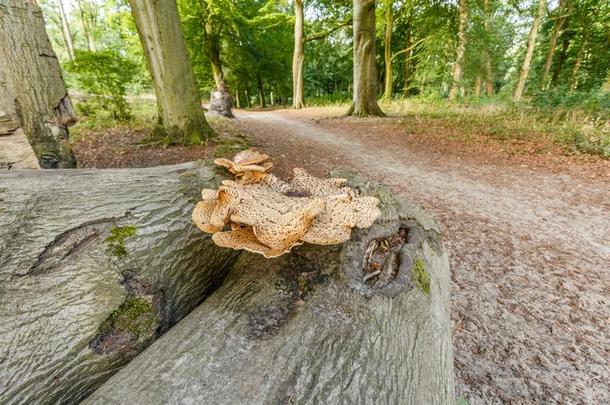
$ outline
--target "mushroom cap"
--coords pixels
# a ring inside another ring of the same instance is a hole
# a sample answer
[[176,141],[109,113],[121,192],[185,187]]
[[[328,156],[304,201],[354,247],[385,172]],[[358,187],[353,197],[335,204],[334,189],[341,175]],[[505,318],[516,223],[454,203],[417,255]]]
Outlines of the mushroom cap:
[[304,242],[297,242],[284,249],[273,249],[261,243],[257,238],[251,226],[229,231],[213,233],[212,237],[213,241],[220,246],[230,248],[237,250],[241,250],[241,249],[260,254],[267,258],[274,258],[290,251],[293,246],[301,245]]
[[[224,158],[215,159],[215,163],[228,168],[235,176],[235,180],[224,180],[218,190],[202,189],[202,201],[198,203],[192,214],[194,223],[204,232],[213,233],[212,237],[217,245],[237,249],[242,249],[261,254],[268,258],[280,256],[295,246],[305,242],[324,245],[341,243],[350,239],[352,227],[367,228],[379,217],[378,199],[374,197],[359,197],[357,191],[345,185],[346,179],[336,178],[320,179],[311,175],[303,169],[294,168],[294,178],[288,184],[267,171],[273,166],[266,155],[253,150],[247,150],[237,154],[232,161]],[[231,231],[223,231],[229,224]]]
[[356,195],[357,193],[353,188],[343,186],[347,180],[343,178],[333,178],[321,179],[311,175],[304,169],[299,168],[294,168],[293,170],[294,176],[290,184],[292,192],[317,196],[328,196],[340,194]]
[[308,231],[301,239],[308,243],[325,245],[342,243],[350,239],[351,235],[351,230],[353,227],[364,228],[370,227],[380,215],[380,211],[377,206],[379,201],[374,197],[351,197],[344,195],[338,195],[326,198],[326,209],[316,217]]

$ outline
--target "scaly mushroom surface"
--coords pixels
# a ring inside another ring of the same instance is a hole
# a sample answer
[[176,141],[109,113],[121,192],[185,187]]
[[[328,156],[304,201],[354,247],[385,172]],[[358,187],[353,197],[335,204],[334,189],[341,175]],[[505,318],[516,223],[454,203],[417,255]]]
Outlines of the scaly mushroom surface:
[[288,252],[294,246],[308,243],[324,245],[342,243],[350,239],[352,227],[369,228],[380,215],[377,197],[359,196],[357,191],[344,185],[347,180],[334,178],[322,179],[312,176],[303,169],[295,168],[293,179],[288,183],[268,172],[272,166],[268,156],[254,150],[247,150],[237,154],[233,159],[216,159],[215,163],[225,167],[235,176],[235,180],[225,180],[217,190],[202,189],[202,199],[195,208],[192,214],[193,221],[202,231],[213,234],[213,240],[217,245],[235,249],[242,249],[261,254],[268,258],[276,257]]

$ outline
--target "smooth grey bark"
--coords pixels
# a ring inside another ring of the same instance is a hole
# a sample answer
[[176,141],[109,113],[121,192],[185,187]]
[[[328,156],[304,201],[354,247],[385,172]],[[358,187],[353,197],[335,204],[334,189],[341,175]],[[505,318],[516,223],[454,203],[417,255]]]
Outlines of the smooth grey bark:
[[[368,180],[343,173],[332,174],[350,178],[350,184],[382,198],[383,220],[368,229],[355,232],[351,240],[342,246],[300,246],[289,254],[271,260],[249,253],[242,254],[221,287],[190,314],[87,399],[83,404],[182,403],[221,404],[293,404],[355,404],[376,403],[403,404],[454,403],[453,367],[449,307],[449,268],[447,254],[442,245],[434,222],[417,208],[392,196],[387,190],[371,186]],[[388,261],[397,274],[383,267],[383,272],[376,281],[366,282],[362,266],[363,258],[371,245],[399,231],[402,226],[408,230],[406,241],[391,250]],[[429,294],[420,283],[423,272],[430,277]]]
[[375,0],[353,0],[353,98],[352,103],[345,116],[351,116],[364,117],[370,115],[384,116],[384,115],[377,102],[377,75],[375,43]]
[[452,72],[452,81],[449,93],[449,99],[453,100],[457,97],[459,90],[462,85],[463,68],[466,45],[466,27],[468,19],[468,11],[467,0],[458,0],[458,12],[459,18],[458,37],[458,41],[456,53],[456,60]]
[[520,101],[522,97],[526,82],[529,75],[539,28],[546,9],[546,0],[538,0],[538,7],[528,37],[526,53],[524,59],[513,95],[513,101]]
[[[140,169],[24,171],[0,172],[0,364],[0,404],[23,404],[76,403],[90,393],[161,334],[196,307],[222,279],[238,253],[218,247],[192,223],[191,213],[203,187],[216,187],[222,178],[209,165],[193,164]],[[122,236],[112,242],[106,240],[112,234]],[[136,233],[131,237],[129,227]]]
[[76,120],[75,114],[64,84],[59,64],[45,30],[45,24],[41,10],[34,2],[25,0],[0,0],[0,111],[4,111],[16,125],[22,128],[36,155],[42,168],[71,168],[77,165],[68,140],[68,126],[73,124]]
[[175,0],[130,0],[131,9],[154,85],[159,113],[160,122],[165,133],[172,142],[184,144],[200,144],[213,133],[205,118],[190,61],[188,56]]

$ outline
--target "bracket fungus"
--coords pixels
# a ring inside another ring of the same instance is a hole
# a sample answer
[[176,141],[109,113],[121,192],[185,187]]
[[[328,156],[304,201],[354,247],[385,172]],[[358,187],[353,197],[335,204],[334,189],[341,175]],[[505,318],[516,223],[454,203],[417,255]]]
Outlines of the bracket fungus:
[[232,160],[221,158],[214,161],[217,165],[224,166],[235,176],[235,180],[225,180],[217,190],[202,189],[202,199],[192,213],[193,221],[202,231],[213,234],[212,239],[217,245],[238,250],[242,249],[261,254],[267,258],[277,257],[290,251],[292,247],[307,243],[325,245],[342,243],[350,239],[352,227],[369,228],[380,215],[377,197],[359,196],[357,191],[345,185],[346,179],[334,178],[322,179],[312,176],[303,169],[295,168],[292,180],[288,183],[269,172],[272,166],[268,156],[253,150],[239,152]]

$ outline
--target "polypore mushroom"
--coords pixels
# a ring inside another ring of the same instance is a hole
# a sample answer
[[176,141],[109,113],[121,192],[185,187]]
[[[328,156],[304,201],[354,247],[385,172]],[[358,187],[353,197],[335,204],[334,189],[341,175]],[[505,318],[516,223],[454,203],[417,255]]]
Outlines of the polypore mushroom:
[[[202,231],[214,234],[212,238],[218,245],[235,249],[243,249],[262,254],[267,258],[276,257],[305,242],[324,245],[341,243],[350,239],[352,227],[367,228],[379,217],[378,200],[373,197],[360,197],[356,191],[344,185],[345,179],[320,179],[310,175],[304,169],[294,169],[294,177],[289,184],[266,171],[272,166],[267,160],[269,156],[250,150],[238,153],[233,160],[217,159],[215,163],[227,167],[236,177],[236,181],[225,180],[217,190],[203,189],[202,201],[198,203],[193,212],[193,220]],[[224,229],[228,226],[232,227],[230,231]]]

